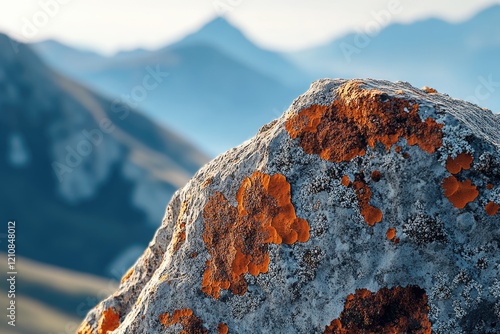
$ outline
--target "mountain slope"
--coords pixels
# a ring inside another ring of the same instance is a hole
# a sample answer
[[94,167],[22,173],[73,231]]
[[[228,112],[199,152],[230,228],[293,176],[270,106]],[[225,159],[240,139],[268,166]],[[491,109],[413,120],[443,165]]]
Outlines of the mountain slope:
[[[458,98],[467,99],[496,111],[500,111],[500,69],[497,65],[497,61],[500,57],[500,27],[497,23],[500,13],[500,5],[495,5],[481,12],[467,21],[457,24],[453,24],[435,19],[431,19],[406,25],[394,24],[384,28],[377,36],[360,38],[358,34],[349,34],[326,45],[313,48],[288,55],[294,62],[319,77],[329,76],[356,77],[382,77],[387,79],[408,81],[420,86],[428,85],[440,91],[454,95]],[[483,84],[492,81],[493,85]]]
[[[102,275],[115,275],[130,264],[130,254],[139,252],[150,238],[163,212],[164,204],[178,187],[182,186],[207,158],[183,139],[159,126],[128,106],[115,104],[48,69],[27,46],[20,44],[16,53],[6,35],[0,35],[0,181],[3,185],[0,195],[3,217],[17,221],[19,228],[19,255],[60,266]],[[124,254],[117,259],[118,253],[109,253],[110,245],[116,246]]]
[[51,66],[58,69],[60,72],[70,76],[76,75],[82,71],[95,70],[106,64],[109,60],[108,58],[93,51],[70,47],[55,40],[47,40],[30,44],[37,54],[41,55],[46,63]]

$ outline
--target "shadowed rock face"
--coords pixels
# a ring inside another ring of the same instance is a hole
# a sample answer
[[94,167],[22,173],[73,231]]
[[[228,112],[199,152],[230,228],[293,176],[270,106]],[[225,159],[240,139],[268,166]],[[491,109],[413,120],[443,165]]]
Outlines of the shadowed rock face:
[[321,80],[313,84],[308,92],[298,98],[281,118],[263,127],[254,138],[218,157],[199,171],[186,187],[176,193],[168,206],[163,223],[150,245],[123,279],[119,290],[92,310],[82,324],[79,333],[202,333],[497,333],[500,329],[500,231],[500,118],[474,105],[442,95],[431,89],[419,90],[406,83],[368,80]]

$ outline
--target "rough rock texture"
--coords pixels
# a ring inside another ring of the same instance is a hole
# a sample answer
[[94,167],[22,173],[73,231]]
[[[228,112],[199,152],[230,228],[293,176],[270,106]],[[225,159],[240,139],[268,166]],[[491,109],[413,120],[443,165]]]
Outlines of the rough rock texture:
[[[407,83],[366,80],[323,80],[314,83],[308,92],[298,98],[281,118],[263,127],[254,138],[220,156],[200,170],[184,189],[177,192],[168,206],[163,223],[143,255],[126,276],[117,292],[96,306],[85,319],[79,333],[109,333],[117,326],[113,333],[429,333],[496,333],[500,330],[500,153],[500,117],[471,104],[428,90],[415,89]],[[115,321],[114,314],[119,314],[119,326]]]

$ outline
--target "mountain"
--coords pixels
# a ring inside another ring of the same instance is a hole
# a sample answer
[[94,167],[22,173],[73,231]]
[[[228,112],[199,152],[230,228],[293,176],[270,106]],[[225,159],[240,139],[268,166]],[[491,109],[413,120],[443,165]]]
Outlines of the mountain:
[[497,23],[500,13],[500,5],[495,5],[479,13],[467,21],[455,24],[436,19],[430,19],[410,24],[393,24],[386,27],[374,36],[352,33],[323,45],[287,55],[294,63],[319,77],[335,75],[348,78],[363,77],[386,78],[392,80],[404,80],[420,86],[428,85],[457,97],[462,98],[500,112],[500,69],[497,65],[497,61],[500,57],[500,27]]
[[[104,93],[113,100],[124,100],[124,96],[144,92],[143,81],[150,70],[157,70],[169,76],[153,89],[147,90],[132,102],[142,108],[153,118],[177,130],[207,152],[215,155],[249,138],[258,131],[260,125],[268,122],[279,115],[297,94],[305,88],[310,79],[280,55],[256,47],[245,36],[223,19],[217,19],[180,41],[155,51],[135,50],[119,53],[113,57],[108,58],[73,50],[78,56],[63,57],[64,53],[45,41],[33,45],[36,51],[56,69],[87,86]],[[80,67],[80,63],[84,63],[79,57],[88,57],[85,67]]]
[[266,125],[254,138],[216,158],[201,169],[183,189],[176,193],[167,207],[165,217],[149,247],[122,279],[120,287],[90,311],[78,330],[78,334],[117,333],[323,333],[497,333],[500,319],[500,282],[498,273],[500,246],[500,116],[467,102],[455,99],[429,88],[421,91],[407,83],[372,80],[324,80],[316,82],[278,119]]
[[12,49],[12,42],[6,35],[0,35],[0,173],[0,182],[3,186],[0,195],[1,209],[4,219],[16,220],[18,232],[18,254],[42,262],[95,274],[116,277],[144,247],[154,232],[163,214],[164,205],[178,187],[182,186],[206,160],[205,156],[192,145],[174,133],[162,127],[127,105],[114,103],[49,69],[28,46],[21,44]]
[[[291,99],[293,91],[275,80],[251,69],[209,46],[200,45],[198,46],[172,47],[139,59],[134,59],[118,62],[99,72],[90,72],[84,75],[84,82],[93,82],[93,87],[112,96],[123,96],[121,92],[131,92],[135,83],[140,82],[148,72],[148,68],[158,70],[168,75],[162,83],[148,92],[146,97],[139,105],[149,111],[151,116],[178,130],[208,152],[214,154],[228,149],[231,143],[244,141],[257,131],[260,124],[270,121],[277,116]],[[246,124],[241,130],[239,124]],[[276,98],[270,97],[272,91]]]
[[239,30],[230,23],[223,17],[219,17],[209,22],[198,31],[188,35],[171,46],[187,46],[204,44],[209,45],[225,53],[233,58],[258,71],[276,79],[282,83],[293,88],[305,89],[305,85],[309,80],[310,76],[293,64],[281,54],[260,48],[253,43]]
[[[99,277],[80,273],[40,263],[21,257],[17,257],[18,272],[23,274],[17,275],[16,286],[17,319],[15,328],[4,321],[0,325],[0,332],[4,334],[38,334],[75,332],[79,323],[86,314],[104,294],[112,292],[117,286],[116,282]],[[9,299],[7,293],[0,295],[0,302],[4,305],[9,305]],[[3,263],[7,263],[7,255],[0,252],[0,259]]]
[[61,72],[71,77],[76,76],[80,73],[88,71],[95,71],[108,63],[109,59],[99,53],[84,49],[71,47],[68,46],[55,40],[44,40],[46,41],[34,43],[30,45],[39,55],[42,55],[44,61],[50,66],[56,68]]

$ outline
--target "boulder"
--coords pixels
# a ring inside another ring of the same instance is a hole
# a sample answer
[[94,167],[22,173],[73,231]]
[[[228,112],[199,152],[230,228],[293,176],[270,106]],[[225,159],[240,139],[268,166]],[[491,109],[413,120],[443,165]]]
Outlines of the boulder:
[[89,313],[79,329],[79,334],[133,333],[499,333],[500,323],[500,116],[475,105],[455,99],[429,88],[417,89],[407,83],[372,80],[325,80],[316,81],[280,118],[261,128],[255,137],[219,156],[200,170],[183,189],[177,191],[167,208],[162,224],[148,248],[124,277],[118,290],[99,304]]

